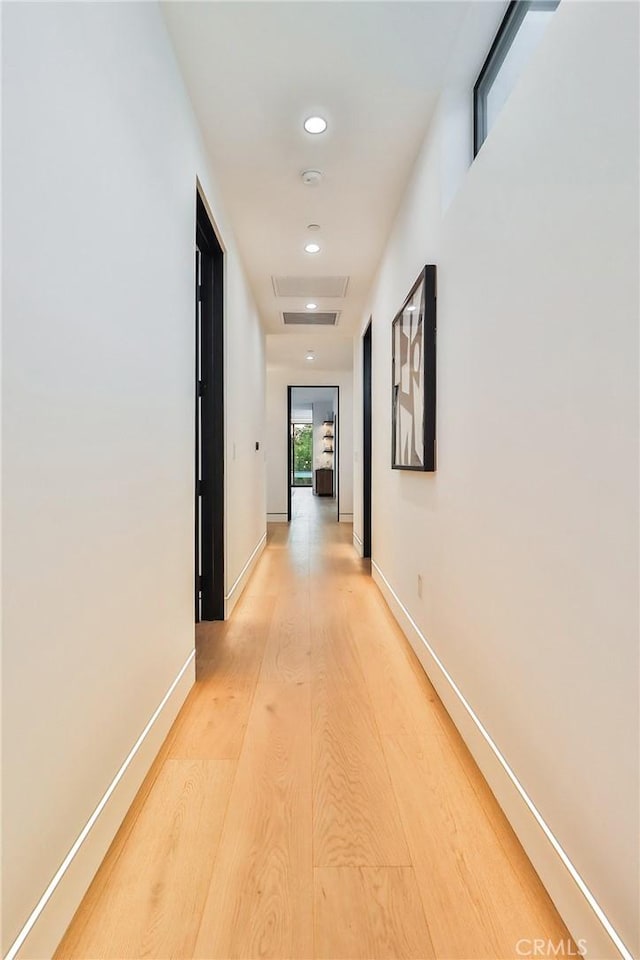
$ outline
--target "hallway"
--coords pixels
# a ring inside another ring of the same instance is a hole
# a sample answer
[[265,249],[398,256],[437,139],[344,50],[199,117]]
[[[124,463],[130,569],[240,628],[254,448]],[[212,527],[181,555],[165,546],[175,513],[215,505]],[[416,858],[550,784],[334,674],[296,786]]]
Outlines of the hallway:
[[266,550],[230,621],[203,625],[197,643],[198,680],[55,956],[59,958],[295,958],[388,958],[511,958],[521,937],[567,942],[568,933],[432,688],[351,544],[352,526],[323,520],[325,502],[315,510],[295,511],[293,523],[271,525]]
[[314,496],[311,488],[298,487],[292,489],[292,518],[297,535],[300,531],[302,522],[312,526],[322,523],[331,523],[337,521],[335,497]]

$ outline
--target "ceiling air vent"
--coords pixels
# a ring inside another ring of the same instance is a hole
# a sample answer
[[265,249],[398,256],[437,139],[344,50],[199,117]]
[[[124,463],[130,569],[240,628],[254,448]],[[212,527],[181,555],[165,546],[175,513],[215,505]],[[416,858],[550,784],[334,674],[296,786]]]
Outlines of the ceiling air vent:
[[338,312],[288,312],[284,311],[282,315],[283,319],[285,325],[336,325],[339,314]]
[[321,298],[325,297],[334,298],[342,298],[346,296],[349,280],[349,276],[310,277],[301,276],[291,277],[273,276],[272,281],[274,292],[277,297]]

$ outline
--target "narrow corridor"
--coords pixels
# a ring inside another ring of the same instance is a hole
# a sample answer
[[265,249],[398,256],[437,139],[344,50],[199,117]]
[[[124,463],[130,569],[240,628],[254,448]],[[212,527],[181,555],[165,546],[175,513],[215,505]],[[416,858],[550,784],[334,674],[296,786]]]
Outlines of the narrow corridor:
[[198,680],[128,816],[55,956],[59,958],[313,958],[443,958],[512,958],[522,937],[567,941],[568,934],[513,833],[351,543],[352,525],[336,523],[333,509],[303,491],[291,525],[271,525],[267,548],[230,622],[204,624],[198,635]]

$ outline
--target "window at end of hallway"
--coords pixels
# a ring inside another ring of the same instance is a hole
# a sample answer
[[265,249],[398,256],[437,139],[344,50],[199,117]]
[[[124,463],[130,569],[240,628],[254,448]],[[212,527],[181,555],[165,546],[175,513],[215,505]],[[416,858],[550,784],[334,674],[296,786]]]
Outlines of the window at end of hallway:
[[545,30],[561,0],[511,0],[474,88],[474,157],[478,153],[494,122],[516,84],[517,79],[540,41]]

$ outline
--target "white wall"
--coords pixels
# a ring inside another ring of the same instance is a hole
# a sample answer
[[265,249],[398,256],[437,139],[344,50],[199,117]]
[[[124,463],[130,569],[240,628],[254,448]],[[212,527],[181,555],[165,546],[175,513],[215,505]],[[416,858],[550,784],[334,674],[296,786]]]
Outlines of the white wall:
[[[448,150],[471,148],[469,115],[460,115],[460,88],[447,91],[416,166],[383,259],[362,327],[373,313],[373,555],[379,580],[576,937],[587,936],[591,957],[619,955],[468,719],[420,638],[426,638],[460,687],[628,947],[638,951],[638,278],[638,7],[629,3],[563,3],[473,166],[452,184]],[[390,323],[422,266],[438,264],[438,470],[431,476],[390,470]],[[355,534],[361,534],[361,429],[357,429]],[[357,407],[361,396],[361,347],[354,362]],[[417,574],[425,580],[422,600],[417,597]]]
[[[193,648],[194,247],[196,177],[200,179],[226,249],[227,477],[227,593],[264,532],[264,465],[254,441],[263,440],[264,341],[158,8],[150,4],[44,4],[3,4],[3,239],[4,243],[3,462],[3,949],[10,945]],[[23,951],[26,957],[50,955],[193,678],[193,663],[77,857]]]
[[[243,589],[265,542],[266,534],[265,400],[265,338],[252,297],[248,288],[234,247],[229,247],[226,275],[227,305],[225,328],[225,351],[226,373],[225,406],[226,457],[225,468],[225,617],[229,616]],[[225,224],[225,234],[234,242],[230,227]],[[216,216],[221,204],[218,200],[213,212]]]
[[347,523],[352,521],[353,499],[353,376],[351,371],[323,370],[309,371],[305,368],[267,367],[266,382],[266,424],[267,514],[270,519],[287,521],[287,386],[339,386],[339,459],[338,474],[340,509],[340,518]]

